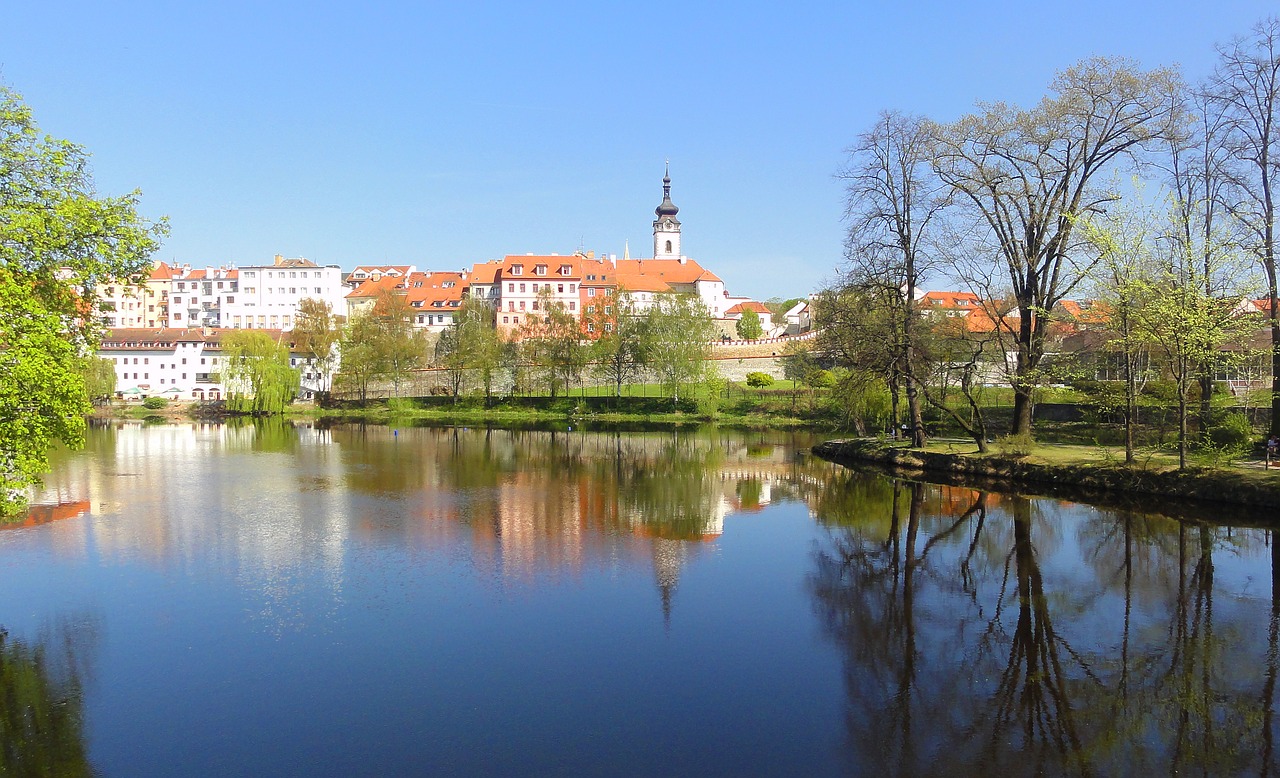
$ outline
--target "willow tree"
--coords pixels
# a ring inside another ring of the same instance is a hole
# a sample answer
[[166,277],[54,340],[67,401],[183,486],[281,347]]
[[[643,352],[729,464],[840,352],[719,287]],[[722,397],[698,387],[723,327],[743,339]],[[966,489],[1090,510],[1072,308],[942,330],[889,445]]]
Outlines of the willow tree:
[[48,451],[55,440],[76,448],[84,443],[85,416],[90,410],[85,377],[87,357],[96,349],[100,334],[96,315],[102,285],[121,283],[144,272],[165,231],[164,222],[150,223],[137,213],[138,192],[112,198],[97,192],[89,171],[87,153],[77,145],[41,134],[29,109],[16,93],[0,86],[0,517],[16,514],[25,504],[25,487],[38,483],[40,475],[48,470]]
[[954,254],[955,272],[987,301],[1010,293],[1017,306],[1012,317],[989,311],[1000,324],[1016,359],[1010,380],[1014,393],[1013,433],[1030,434],[1032,427],[1032,392],[1043,379],[1041,367],[1049,331],[1049,312],[1084,279],[1098,261],[1095,251],[1082,249],[1074,230],[1077,216],[1098,210],[1117,196],[1097,183],[1099,176],[1145,143],[1168,133],[1177,113],[1169,97],[1178,76],[1171,70],[1142,71],[1128,59],[1090,58],[1056,75],[1049,94],[1030,110],[1002,103],[980,105],[980,111],[936,128],[933,164],[938,177],[954,191],[972,239]]
[[222,381],[228,392],[228,407],[239,412],[261,414],[280,414],[296,396],[300,385],[300,372],[291,366],[288,346],[261,330],[234,330],[226,333],[222,339]]
[[891,383],[901,383],[905,386],[913,447],[925,446],[920,381],[915,369],[918,360],[916,291],[929,269],[930,260],[925,251],[932,224],[947,202],[947,192],[929,168],[933,144],[931,125],[921,118],[894,112],[883,112],[873,127],[862,135],[849,150],[850,162],[839,175],[846,183],[846,219],[849,225],[845,248],[847,265],[843,284],[868,288],[874,296],[887,302],[894,325],[889,328],[893,358],[888,365],[895,375]]

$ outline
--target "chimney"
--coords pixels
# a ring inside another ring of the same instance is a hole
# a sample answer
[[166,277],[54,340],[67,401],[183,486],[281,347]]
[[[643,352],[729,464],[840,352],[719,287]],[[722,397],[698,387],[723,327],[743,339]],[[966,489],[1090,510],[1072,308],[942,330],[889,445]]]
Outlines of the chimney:
[[274,265],[279,266],[283,264],[284,257],[280,254],[276,254],[274,258]]

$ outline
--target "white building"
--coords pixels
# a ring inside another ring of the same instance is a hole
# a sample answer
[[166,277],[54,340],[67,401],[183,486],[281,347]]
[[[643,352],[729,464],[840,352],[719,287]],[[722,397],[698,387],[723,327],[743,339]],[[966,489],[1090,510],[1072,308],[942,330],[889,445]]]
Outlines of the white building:
[[[221,341],[226,329],[199,328],[191,329],[161,328],[116,328],[107,332],[96,355],[109,361],[115,365],[117,396],[126,397],[159,396],[177,400],[216,400],[225,398],[226,388],[221,379],[222,359]],[[330,376],[323,375],[314,367],[310,354],[293,351],[291,344],[290,364],[301,371],[301,397],[305,399],[328,386]],[[279,340],[286,337],[281,331],[267,333]]]
[[221,303],[220,326],[235,329],[274,329],[289,330],[293,327],[300,301],[307,298],[314,298],[328,303],[333,313],[341,314],[346,310],[345,296],[347,291],[342,282],[342,271],[335,265],[322,267],[304,258],[287,259],[277,254],[272,265],[243,266],[238,269],[239,292]]

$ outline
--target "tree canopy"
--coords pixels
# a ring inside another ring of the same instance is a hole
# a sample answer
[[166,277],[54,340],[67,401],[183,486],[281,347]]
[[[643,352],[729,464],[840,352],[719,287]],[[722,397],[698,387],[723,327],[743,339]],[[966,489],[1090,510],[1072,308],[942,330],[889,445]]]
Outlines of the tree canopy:
[[166,229],[165,223],[145,220],[138,212],[139,192],[116,197],[98,194],[90,174],[87,153],[78,145],[41,134],[29,109],[15,92],[0,86],[0,515],[14,515],[25,503],[24,491],[48,469],[48,449],[55,439],[75,448],[84,442],[85,415],[90,409],[86,385],[87,361],[99,341],[98,290],[105,284],[122,282],[144,272]]

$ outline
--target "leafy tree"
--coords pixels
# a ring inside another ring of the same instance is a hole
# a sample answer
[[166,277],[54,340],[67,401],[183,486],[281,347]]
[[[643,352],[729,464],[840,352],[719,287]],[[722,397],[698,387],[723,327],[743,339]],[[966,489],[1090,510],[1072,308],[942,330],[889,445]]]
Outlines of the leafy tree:
[[423,367],[426,362],[426,341],[422,333],[413,327],[412,322],[414,313],[404,296],[387,290],[375,302],[372,312],[375,329],[375,346],[379,351],[384,372],[381,377],[393,383],[393,396],[399,396],[401,384],[409,371]]
[[338,355],[338,346],[341,336],[342,317],[335,315],[328,302],[315,298],[300,299],[292,335],[297,350],[311,355],[310,360],[320,377],[317,384],[322,391],[328,391]]
[[485,301],[472,299],[464,302],[454,315],[452,324],[443,332],[436,346],[436,363],[446,370],[455,400],[464,388],[467,374],[473,371],[479,374],[487,402],[491,397],[492,387],[501,356],[501,339],[494,325],[494,310]]
[[694,295],[664,295],[658,298],[646,313],[646,352],[649,357],[649,366],[656,374],[663,387],[672,394],[673,400],[678,405],[680,386],[698,382],[708,373],[711,342],[715,335],[715,326],[702,300]]
[[738,336],[744,340],[756,340],[762,337],[763,333],[763,327],[758,313],[752,309],[746,309],[739,320],[735,323],[735,329]]
[[28,107],[10,90],[0,86],[0,459],[0,516],[14,515],[25,505],[24,488],[35,483],[48,468],[48,450],[55,439],[75,448],[84,443],[85,414],[89,411],[85,359],[96,347],[99,337],[98,323],[90,313],[97,310],[100,286],[123,282],[143,272],[166,229],[164,222],[150,223],[137,214],[138,192],[114,198],[97,193],[89,171],[87,153],[77,145],[40,134]]
[[337,378],[343,386],[357,390],[362,403],[367,400],[370,386],[387,372],[385,356],[379,342],[381,331],[378,320],[371,311],[365,311],[354,316],[342,330],[339,345],[341,360],[340,372]]
[[84,360],[84,378],[87,396],[92,404],[97,405],[109,403],[116,390],[116,371],[114,363],[110,359],[95,357]]
[[772,385],[774,379],[770,374],[763,372],[756,371],[746,374],[746,383],[750,388],[762,389]]
[[1012,293],[1017,317],[1002,317],[989,310],[1016,356],[1010,380],[1014,391],[1013,434],[1032,433],[1032,392],[1041,383],[1050,321],[1049,314],[1092,270],[1094,262],[1079,256],[1074,217],[1091,212],[1116,199],[1115,194],[1095,185],[1098,175],[1149,140],[1167,134],[1178,117],[1170,94],[1177,92],[1175,72],[1168,70],[1143,71],[1126,59],[1089,58],[1060,73],[1052,83],[1052,94],[1028,110],[1000,103],[984,105],[979,112],[935,129],[933,161],[935,171],[961,204],[966,233],[976,237],[953,244],[955,269],[984,300],[1001,300],[1004,289]]
[[559,302],[554,302],[550,291],[544,287],[534,302],[534,313],[526,317],[519,330],[522,351],[553,398],[579,378],[586,363],[588,352],[582,341],[582,328],[578,319]]
[[586,313],[589,333],[594,336],[590,349],[590,355],[593,365],[593,372],[609,381],[615,387],[615,397],[620,397],[622,385],[641,377],[644,373],[647,361],[646,347],[648,340],[646,329],[648,319],[635,315],[625,292],[620,291],[615,298],[617,305],[600,302]]
[[222,376],[228,391],[228,407],[238,412],[269,414],[283,413],[284,407],[296,397],[300,382],[300,372],[291,366],[289,348],[261,330],[233,330],[225,333],[222,339],[223,367]]

